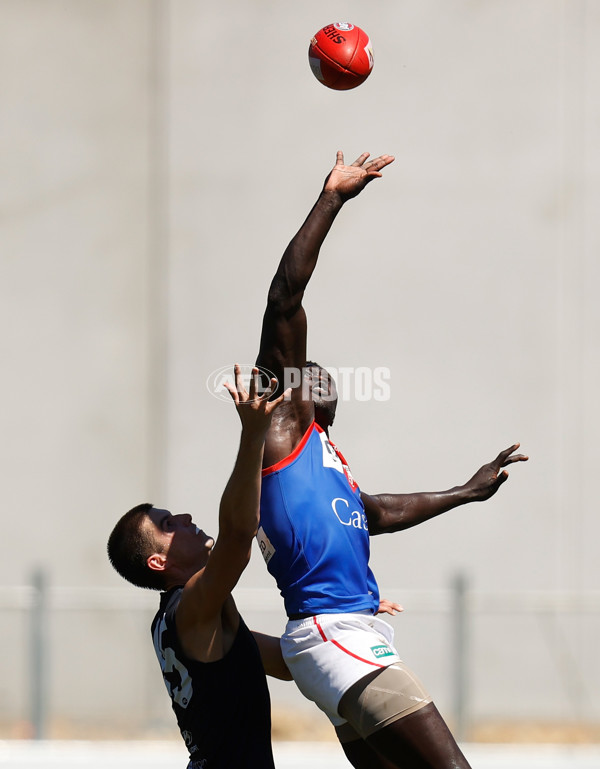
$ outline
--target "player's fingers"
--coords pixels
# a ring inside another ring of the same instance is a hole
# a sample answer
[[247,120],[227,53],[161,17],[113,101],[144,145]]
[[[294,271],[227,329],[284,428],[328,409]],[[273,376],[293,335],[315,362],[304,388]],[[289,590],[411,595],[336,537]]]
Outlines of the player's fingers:
[[382,599],[379,606],[377,613],[387,613],[394,617],[396,613],[403,611],[403,607],[399,604]]
[[500,452],[494,462],[500,466],[503,466],[509,456],[515,451],[519,448],[520,444],[516,443],[510,447]]
[[395,158],[393,155],[380,155],[377,157],[370,161],[372,163],[379,166],[386,166],[394,162]]
[[244,385],[240,367],[239,364],[235,364],[234,369],[235,385],[239,396],[243,396],[247,395]]
[[241,373],[241,369],[240,365],[236,363],[234,366],[234,380],[236,388],[238,393],[244,392],[244,387],[242,378]]
[[364,152],[351,165],[357,167],[362,167],[365,162],[370,155],[370,153],[368,152]]
[[530,458],[526,455],[522,454],[517,454],[508,457],[503,464],[503,466],[516,462],[526,461]]
[[342,150],[338,150],[336,153],[336,166],[339,165],[344,165],[344,154]]
[[373,159],[365,168],[370,171],[371,170],[379,170],[383,168],[391,163],[395,160],[394,156],[388,155],[382,155],[377,158]]
[[259,387],[259,372],[257,367],[253,367],[251,371],[250,385],[249,400],[253,401],[257,398],[257,394]]
[[223,386],[228,390],[232,399],[236,405],[239,403],[239,397],[237,389],[230,384],[229,382],[225,382]]
[[269,383],[265,389],[258,398],[259,401],[264,402],[268,401],[270,397],[277,387],[278,381],[275,377],[272,377]]
[[395,612],[400,612],[404,610],[402,606],[400,604],[393,602],[389,602],[389,607]]
[[[285,390],[282,394],[272,401],[270,401],[270,405],[272,409],[276,408],[285,400],[289,400],[291,396],[292,388],[290,387]],[[276,382],[278,380],[272,380]]]
[[504,470],[497,476],[497,480],[498,486],[505,482],[508,478],[509,476],[508,471]]

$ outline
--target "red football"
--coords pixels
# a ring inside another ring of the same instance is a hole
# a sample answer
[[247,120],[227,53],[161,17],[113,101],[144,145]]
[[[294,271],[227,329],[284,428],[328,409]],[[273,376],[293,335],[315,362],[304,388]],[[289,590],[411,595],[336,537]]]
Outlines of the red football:
[[317,32],[310,42],[309,51],[309,62],[314,75],[324,85],[335,90],[348,90],[356,87],[365,81],[371,72],[374,61],[371,43],[368,36],[361,28],[346,22],[337,22],[326,26]]

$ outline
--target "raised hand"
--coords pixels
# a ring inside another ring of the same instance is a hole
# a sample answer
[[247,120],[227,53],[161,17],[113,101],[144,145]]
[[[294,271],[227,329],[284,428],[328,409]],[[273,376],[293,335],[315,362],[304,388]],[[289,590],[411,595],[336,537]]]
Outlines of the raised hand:
[[266,433],[270,425],[273,412],[285,398],[289,398],[291,390],[287,390],[270,402],[269,398],[277,385],[277,379],[272,378],[269,385],[262,394],[258,396],[259,386],[259,371],[257,367],[252,368],[249,393],[245,388],[239,364],[235,364],[234,369],[235,387],[228,382],[224,383],[234,402],[242,423],[242,427],[258,432]]
[[388,155],[383,155],[371,160],[367,160],[370,156],[368,152],[361,154],[359,158],[350,165],[344,165],[344,153],[340,149],[336,156],[336,163],[326,180],[324,186],[324,192],[337,192],[344,202],[358,195],[370,181],[382,176],[381,169],[393,162],[395,157]]
[[529,460],[527,455],[513,453],[521,446],[517,443],[501,452],[493,461],[482,466],[468,482],[465,486],[469,489],[474,501],[483,501],[488,499],[495,494],[499,487],[503,483],[508,479],[508,472],[503,468],[515,462],[520,462]]

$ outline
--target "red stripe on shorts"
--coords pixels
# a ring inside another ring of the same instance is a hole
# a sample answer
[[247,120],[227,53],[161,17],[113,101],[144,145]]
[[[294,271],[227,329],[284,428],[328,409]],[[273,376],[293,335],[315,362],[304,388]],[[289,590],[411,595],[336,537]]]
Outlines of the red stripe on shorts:
[[[335,640],[331,639],[331,643],[332,643],[339,649],[343,652],[356,659],[366,664],[376,667],[381,668],[385,668],[386,666],[380,664],[363,658],[355,654],[341,645],[340,643]],[[322,638],[325,643],[329,640],[326,635],[318,621],[316,615],[313,619],[314,623],[317,627]]]
[[323,640],[325,643],[328,640],[321,626],[318,621],[316,616],[314,616],[313,619],[314,624],[316,625]]

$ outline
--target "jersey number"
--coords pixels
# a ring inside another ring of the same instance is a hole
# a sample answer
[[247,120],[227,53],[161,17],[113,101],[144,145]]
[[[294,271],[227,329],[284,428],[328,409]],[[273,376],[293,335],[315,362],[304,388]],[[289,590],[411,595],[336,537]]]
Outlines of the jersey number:
[[188,670],[176,656],[174,650],[168,646],[164,647],[162,642],[163,634],[165,630],[165,621],[164,616],[156,625],[153,638],[155,649],[161,668],[165,685],[172,700],[182,708],[187,708],[193,693],[192,681]]

